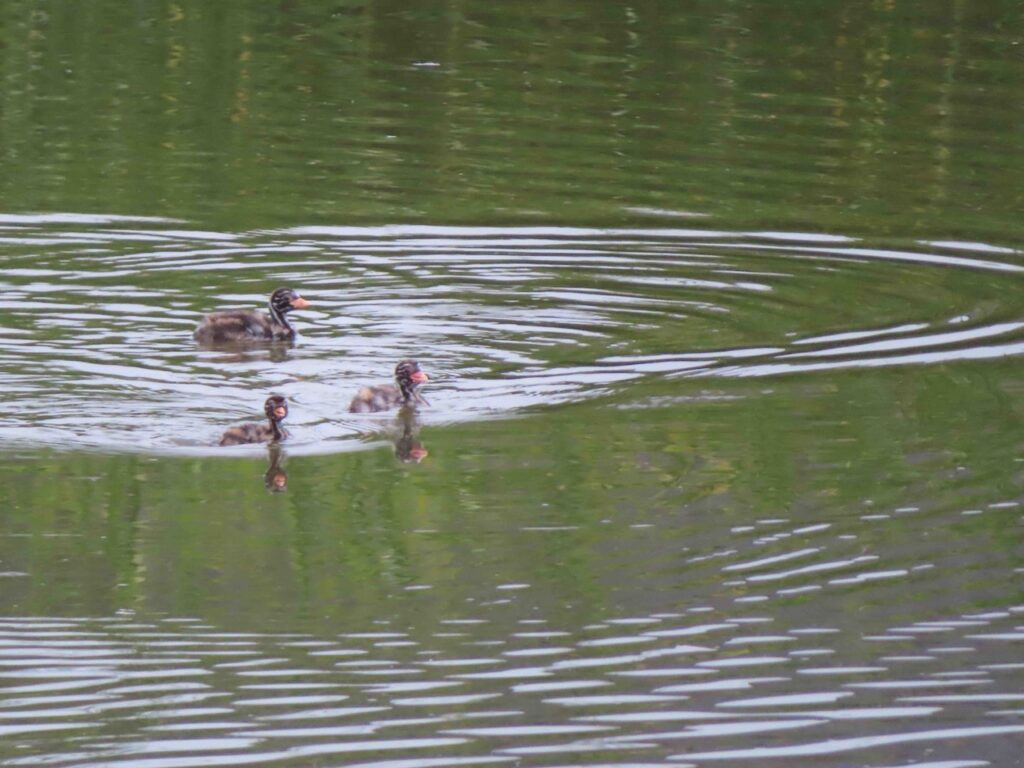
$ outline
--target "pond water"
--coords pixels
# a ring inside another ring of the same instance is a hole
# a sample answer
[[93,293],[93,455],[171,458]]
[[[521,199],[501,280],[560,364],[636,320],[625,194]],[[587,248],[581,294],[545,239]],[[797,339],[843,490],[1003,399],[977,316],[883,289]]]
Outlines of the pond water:
[[[57,9],[17,0],[0,9],[0,288],[0,766],[344,765],[389,768],[499,764],[530,766],[780,765],[957,768],[1024,765],[1024,378],[1024,247],[1019,222],[1024,151],[1024,21],[1015,2],[788,6],[783,18],[759,4],[394,2],[260,5],[98,3]],[[204,350],[190,336],[201,316],[218,308],[261,307],[278,285],[295,287],[311,304],[294,314],[295,343]],[[362,385],[389,381],[396,362],[413,356],[432,377],[416,414],[348,414],[346,405]],[[290,399],[285,444],[218,448],[224,428],[258,418],[270,392]]]

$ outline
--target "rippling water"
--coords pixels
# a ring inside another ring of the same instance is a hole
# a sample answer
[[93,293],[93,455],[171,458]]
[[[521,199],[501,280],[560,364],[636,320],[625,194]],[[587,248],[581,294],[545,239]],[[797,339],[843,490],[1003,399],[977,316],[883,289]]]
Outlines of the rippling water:
[[[1020,4],[1005,0],[950,3],[787,4],[380,0],[351,3],[45,3],[11,0],[0,5],[0,750],[0,765],[149,768],[246,764],[415,768],[500,764],[539,768],[737,765],[951,768],[1024,766],[1024,439],[1024,255],[1020,227],[1024,88]],[[295,344],[203,350],[190,333],[208,311],[260,307],[281,284],[300,290],[312,306],[294,314]],[[432,378],[417,416],[349,415],[346,404],[362,385],[387,381],[403,357],[416,357]],[[269,392],[290,398],[285,445],[217,448],[226,427],[257,418]]]
[[[6,619],[0,620],[0,757],[5,765],[129,765],[133,768],[285,762],[414,767],[483,764],[636,766],[730,762],[888,765],[936,752],[928,766],[1019,765],[1024,611],[1019,589],[1004,589],[1023,574],[1017,434],[984,424],[1020,380],[993,367],[1006,357],[1015,371],[1024,342],[1019,310],[1020,253],[1012,248],[968,242],[868,243],[854,237],[689,228],[306,227],[238,233],[191,230],[187,222],[75,215],[4,216],[3,438],[15,453],[2,481],[12,494],[0,548]],[[296,344],[210,351],[195,346],[190,329],[211,308],[258,306],[279,283],[299,288],[313,307],[296,315]],[[431,372],[430,405],[411,423],[344,413],[359,384],[387,379],[394,361],[412,354]],[[214,447],[224,427],[255,415],[270,390],[289,396],[291,438],[281,452]],[[418,467],[404,474],[392,454]]]
[[[362,384],[390,380],[395,361],[417,356],[432,376],[426,423],[493,417],[624,392],[638,379],[758,377],[999,358],[1024,352],[1024,335],[1014,299],[1024,271],[1018,251],[979,243],[916,242],[888,249],[843,236],[664,228],[639,229],[431,227],[302,227],[262,232],[228,233],[193,231],[180,222],[52,215],[3,217],[5,343],[0,363],[8,412],[1,434],[10,442],[38,445],[194,453],[215,444],[225,425],[258,414],[267,392],[281,392],[292,402],[289,451],[310,453],[350,448],[381,419],[347,415],[347,403]],[[220,308],[261,307],[277,285],[293,286],[312,302],[312,309],[292,314],[302,336],[297,344],[238,350],[198,350],[189,333],[204,313]]]
[[[512,762],[523,765],[649,765],[755,761],[785,765],[804,757],[816,765],[863,764],[863,754],[916,755],[922,746],[943,745],[944,760],[914,765],[987,765],[970,759],[978,739],[990,742],[984,752],[999,765],[1017,765],[1021,740],[1023,604],[1003,610],[945,614],[907,624],[857,627],[825,609],[819,622],[781,620],[754,606],[693,605],[677,611],[621,616],[578,627],[544,615],[514,620],[508,600],[478,608],[472,616],[411,628],[385,620],[334,636],[227,632],[194,619],[139,621],[129,615],[95,619],[8,618],[0,621],[0,728],[4,765],[46,764],[160,766],[222,765],[331,759],[345,765],[434,766]],[[819,557],[834,538],[827,524],[797,529],[764,521],[776,539],[795,536],[814,546],[765,557],[757,552],[757,534],[738,536],[734,551],[719,553],[715,568],[741,586],[804,584],[775,594],[817,589],[841,592],[849,584],[907,579],[926,584],[925,566],[890,570],[873,555]],[[509,583],[498,588],[511,595],[530,585]]]

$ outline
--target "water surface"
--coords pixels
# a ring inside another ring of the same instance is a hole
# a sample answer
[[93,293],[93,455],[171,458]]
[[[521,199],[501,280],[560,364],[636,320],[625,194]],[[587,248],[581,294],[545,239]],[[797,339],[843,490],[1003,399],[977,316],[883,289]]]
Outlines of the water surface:
[[[1022,62],[1019,7],[1004,1],[767,10],[759,4],[468,3],[264,4],[99,4],[52,8],[17,0],[0,9],[0,398],[0,765],[23,766],[341,765],[398,768],[492,764],[640,768],[657,765],[1006,766],[1024,765],[1024,562],[1021,431],[1024,255],[1020,232]],[[196,347],[190,331],[212,309],[261,306],[278,285],[295,286],[312,304],[295,317],[296,344],[213,350]],[[396,361],[413,355],[431,375],[428,406],[409,416],[347,414],[346,404],[361,385],[387,381]],[[215,446],[227,426],[256,418],[271,391],[290,398],[289,440],[280,448]]]

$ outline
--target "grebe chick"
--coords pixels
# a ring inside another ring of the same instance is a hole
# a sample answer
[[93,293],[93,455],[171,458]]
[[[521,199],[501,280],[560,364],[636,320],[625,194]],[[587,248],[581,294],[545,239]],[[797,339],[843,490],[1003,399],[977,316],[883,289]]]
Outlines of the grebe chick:
[[235,310],[213,313],[204,317],[195,330],[193,336],[198,343],[210,345],[280,340],[292,340],[295,336],[295,331],[288,322],[286,316],[291,310],[306,308],[310,304],[291,288],[281,287],[272,293],[269,300],[269,314],[256,310]]
[[397,385],[387,384],[371,387],[362,387],[349,405],[349,413],[381,412],[397,407],[414,407],[418,404],[428,405],[427,401],[416,391],[419,386],[429,380],[428,374],[420,370],[417,361],[409,359],[399,362],[395,369],[395,380]]
[[279,395],[272,395],[265,400],[264,411],[270,423],[247,423],[232,427],[224,433],[219,443],[220,446],[229,446],[245,444],[269,442],[277,442],[285,439],[288,434],[279,424],[288,414],[288,407],[286,399]]

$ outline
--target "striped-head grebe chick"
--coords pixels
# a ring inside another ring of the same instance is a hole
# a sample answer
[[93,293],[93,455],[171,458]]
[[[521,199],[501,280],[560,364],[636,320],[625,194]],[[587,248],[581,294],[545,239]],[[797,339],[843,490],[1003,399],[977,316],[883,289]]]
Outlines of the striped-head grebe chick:
[[417,361],[409,359],[399,362],[395,369],[395,377],[396,385],[387,384],[371,387],[362,387],[350,403],[349,412],[358,413],[386,411],[396,407],[414,407],[418,404],[428,405],[427,401],[416,391],[418,387],[429,380],[428,375],[420,369]]
[[296,332],[288,322],[286,315],[294,309],[304,309],[310,304],[291,288],[278,288],[271,296],[269,302],[269,314],[256,310],[236,310],[213,313],[204,317],[193,334],[196,341],[207,345],[249,343],[262,341],[293,340]]
[[219,443],[220,446],[229,446],[245,444],[269,442],[277,442],[285,439],[288,434],[279,424],[288,416],[288,407],[286,399],[279,395],[272,395],[265,400],[264,410],[269,423],[247,423],[230,428],[223,435]]

